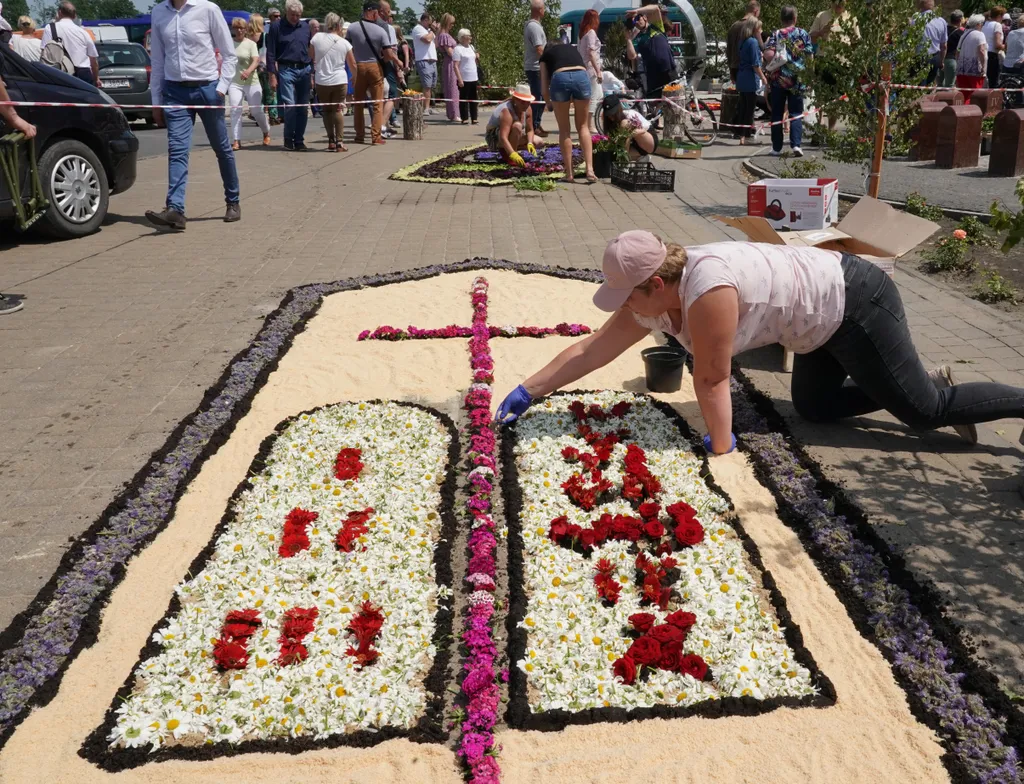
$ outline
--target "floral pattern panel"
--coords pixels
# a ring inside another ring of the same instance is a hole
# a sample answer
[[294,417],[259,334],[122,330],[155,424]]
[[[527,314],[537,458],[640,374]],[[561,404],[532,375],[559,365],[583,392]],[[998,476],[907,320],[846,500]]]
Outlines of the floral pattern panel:
[[458,446],[449,424],[427,409],[390,402],[361,402],[326,406],[296,417],[280,429],[263,462],[234,499],[212,545],[212,554],[177,587],[171,611],[152,636],[151,645],[112,710],[106,738],[111,754],[139,748],[187,757],[202,749],[239,750],[252,741],[260,751],[294,741],[324,741],[362,732],[361,745],[405,732],[423,723],[443,677],[438,641],[451,633],[449,542],[454,488],[452,450]]
[[760,573],[758,552],[732,516],[727,500],[706,482],[704,460],[696,455],[674,412],[644,396],[610,391],[555,396],[530,409],[515,427],[515,444],[506,454],[511,580],[514,584],[510,622],[512,672],[510,724],[548,730],[580,721],[617,717],[606,709],[628,709],[637,718],[692,712],[714,715],[757,712],[781,705],[828,704],[832,689],[775,608],[774,582]]

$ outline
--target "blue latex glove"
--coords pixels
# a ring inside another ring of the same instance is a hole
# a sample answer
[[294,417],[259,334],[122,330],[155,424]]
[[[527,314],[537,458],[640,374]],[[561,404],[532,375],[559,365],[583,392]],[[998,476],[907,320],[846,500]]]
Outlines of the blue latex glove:
[[499,406],[496,413],[495,421],[502,423],[508,423],[513,422],[527,410],[531,404],[533,400],[523,385],[519,385],[507,396]]
[[731,434],[731,446],[726,452],[720,453],[716,453],[712,451],[711,440],[710,434],[704,436],[703,443],[706,450],[709,454],[727,454],[735,450],[736,446],[736,439],[735,434]]

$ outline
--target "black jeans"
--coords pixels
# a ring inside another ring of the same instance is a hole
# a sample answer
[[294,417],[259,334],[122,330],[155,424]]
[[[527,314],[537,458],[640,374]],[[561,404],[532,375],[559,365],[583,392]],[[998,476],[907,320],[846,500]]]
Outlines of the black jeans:
[[835,334],[819,349],[795,357],[792,378],[792,400],[798,414],[812,421],[832,421],[885,409],[911,428],[922,430],[1024,416],[1024,389],[990,382],[972,382],[938,390],[927,375],[912,342],[901,299],[894,283],[880,268],[856,256],[844,255],[842,262],[846,286],[844,319]]
[[736,125],[745,126],[737,129],[737,135],[744,137],[753,137],[754,129],[752,128],[757,97],[756,92],[739,92],[739,110],[736,121]]
[[474,102],[477,100],[478,92],[478,81],[464,81],[463,86],[459,88],[460,98],[459,110],[460,112],[460,118],[464,123],[469,118],[475,123],[478,117],[478,104]]
[[1000,68],[1000,62],[998,53],[989,51],[987,58],[987,65],[986,74],[988,82],[987,89],[994,89],[998,87]]

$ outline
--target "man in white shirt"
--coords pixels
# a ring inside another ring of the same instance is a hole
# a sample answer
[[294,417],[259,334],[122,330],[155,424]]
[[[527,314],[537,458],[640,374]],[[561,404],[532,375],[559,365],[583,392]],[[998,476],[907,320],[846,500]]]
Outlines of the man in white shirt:
[[426,103],[425,114],[432,114],[431,103],[432,90],[436,86],[437,78],[437,57],[435,39],[438,26],[429,13],[423,13],[420,18],[420,23],[413,28],[412,33],[414,52],[415,66],[420,79]]
[[[168,190],[165,209],[159,212],[147,211],[146,218],[157,227],[181,231],[186,227],[185,202],[190,148],[196,114],[200,117],[218,161],[227,205],[224,222],[240,220],[239,181],[225,122],[224,99],[236,71],[237,60],[234,43],[220,8],[208,0],[163,0],[151,10],[151,90],[153,105],[186,106],[209,106],[209,109],[157,108],[153,110],[154,121],[161,127],[166,119],[168,143]],[[222,61],[218,70],[218,52]]]
[[54,30],[73,64],[75,76],[85,82],[99,86],[98,54],[92,38],[83,28],[74,23],[77,13],[75,6],[67,0],[58,5],[57,20],[44,28],[40,47],[45,49],[46,45],[54,39]]
[[941,69],[945,58],[948,38],[948,28],[945,20],[934,12],[934,0],[919,0],[920,15],[928,19],[925,25],[923,37],[923,43],[927,46],[929,66],[928,74],[922,86],[931,85]]

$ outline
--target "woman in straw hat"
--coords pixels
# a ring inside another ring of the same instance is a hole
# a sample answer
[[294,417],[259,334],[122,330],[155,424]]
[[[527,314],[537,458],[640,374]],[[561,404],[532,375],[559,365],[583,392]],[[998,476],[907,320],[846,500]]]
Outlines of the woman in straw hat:
[[693,386],[708,432],[704,446],[717,455],[734,449],[730,388],[731,362],[735,353],[777,342],[796,353],[792,378],[792,400],[797,413],[812,421],[823,422],[858,416],[885,409],[916,431],[950,426],[969,443],[978,443],[975,423],[1024,416],[1024,389],[986,381],[957,385],[948,365],[926,372],[913,345],[899,293],[891,278],[879,267],[856,256],[816,248],[741,242],[724,242],[686,248],[665,244],[649,231],[626,231],[608,244],[603,257],[604,283],[594,296],[595,306],[614,315],[595,333],[575,343],[509,394],[498,408],[497,420],[512,421],[526,411],[533,399],[563,387],[604,366],[655,329],[673,336],[693,355]]
[[510,97],[495,108],[488,122],[485,132],[485,138],[489,151],[500,152],[505,160],[518,167],[524,167],[526,163],[518,151],[524,149],[532,154],[536,154],[531,105],[535,100],[527,83],[521,83],[510,91]]

